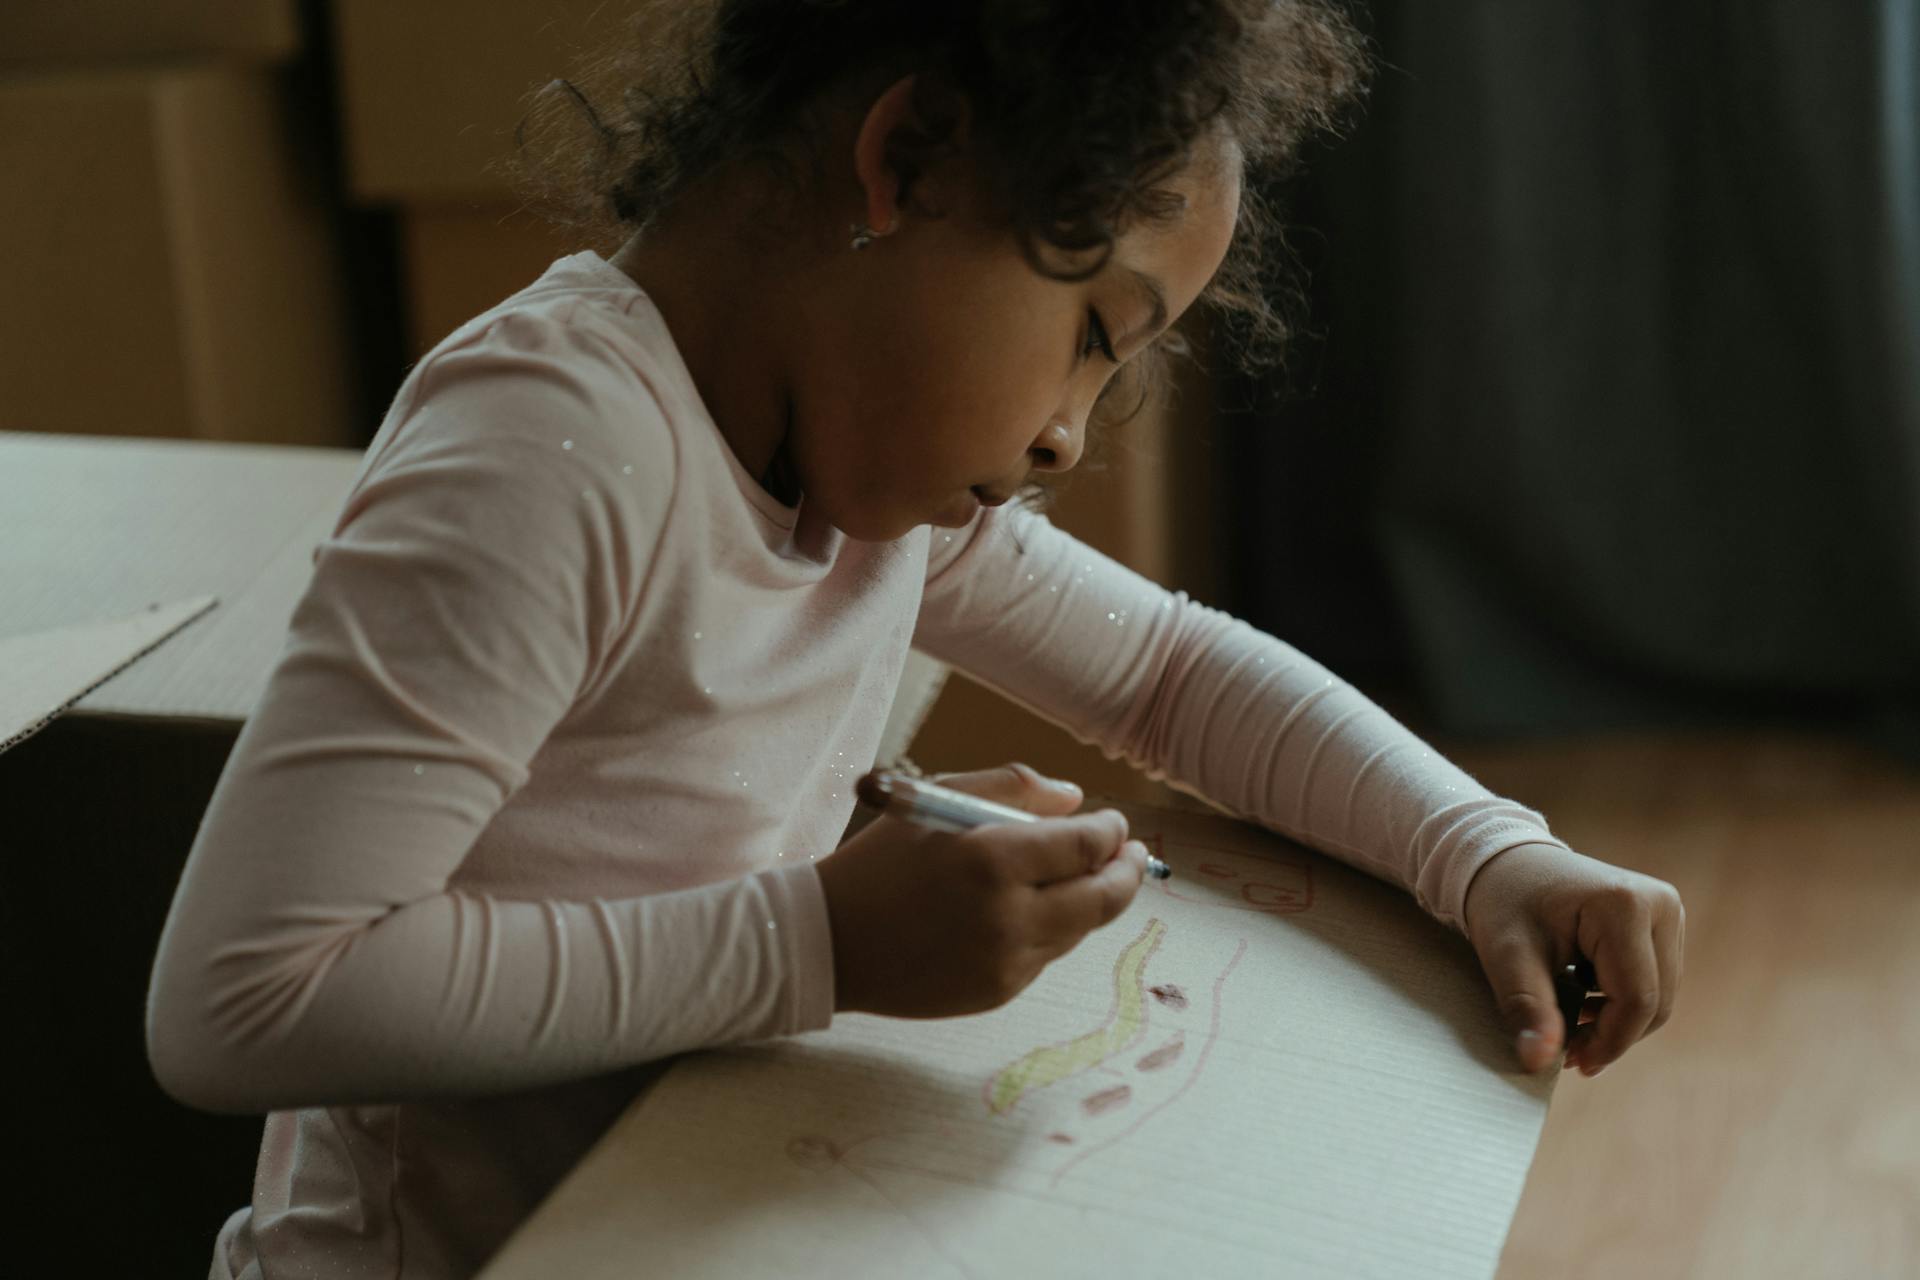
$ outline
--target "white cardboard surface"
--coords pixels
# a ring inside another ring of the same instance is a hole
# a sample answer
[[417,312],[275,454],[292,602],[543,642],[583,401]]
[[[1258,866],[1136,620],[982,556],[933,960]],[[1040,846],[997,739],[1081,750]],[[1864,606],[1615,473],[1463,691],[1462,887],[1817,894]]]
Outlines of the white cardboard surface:
[[200,597],[193,600],[155,606],[128,617],[89,626],[62,627],[20,636],[0,636],[0,671],[6,674],[0,685],[0,753],[26,739],[81,698],[215,606],[213,597]]
[[1052,966],[1010,1005],[977,1017],[919,1022],[843,1014],[828,1031],[771,1044],[687,1055],[623,1117],[485,1270],[483,1280],[591,1280],[645,1274],[719,1278],[862,1277],[1488,1277],[1494,1273],[1557,1078],[1519,1073],[1471,949],[1394,888],[1251,827],[1209,815],[1129,808],[1135,832],[1153,836],[1175,877],[1145,885],[1127,913]]
[[[0,703],[18,719],[35,706],[108,715],[241,722],[255,705],[284,646],[288,621],[311,576],[313,550],[330,532],[363,460],[358,450],[0,432],[0,635],[14,643],[0,653]],[[212,598],[219,606],[157,645],[147,631],[168,609]],[[73,627],[74,664],[27,657],[38,648],[33,635]],[[0,715],[0,743],[20,730]]]

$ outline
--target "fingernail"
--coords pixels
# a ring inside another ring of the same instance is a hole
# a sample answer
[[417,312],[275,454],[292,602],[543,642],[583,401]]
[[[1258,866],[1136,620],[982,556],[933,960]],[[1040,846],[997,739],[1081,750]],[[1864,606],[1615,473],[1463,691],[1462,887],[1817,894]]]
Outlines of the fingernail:
[[1057,791],[1068,794],[1078,794],[1081,790],[1074,782],[1064,780],[1052,779],[1047,783],[1051,788]]

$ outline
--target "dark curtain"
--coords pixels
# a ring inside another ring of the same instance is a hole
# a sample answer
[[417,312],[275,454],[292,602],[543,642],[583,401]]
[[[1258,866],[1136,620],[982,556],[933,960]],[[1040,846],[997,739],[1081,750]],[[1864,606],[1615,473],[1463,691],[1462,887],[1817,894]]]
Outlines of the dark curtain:
[[1230,605],[1362,683],[1403,684],[1440,730],[1471,735],[1553,733],[1639,726],[1816,718],[1920,759],[1920,0],[1724,0],[1683,4],[1379,0],[1367,21],[1383,62],[1364,116],[1281,194],[1310,289],[1310,332],[1294,349],[1285,383],[1227,378],[1219,388],[1231,527]]

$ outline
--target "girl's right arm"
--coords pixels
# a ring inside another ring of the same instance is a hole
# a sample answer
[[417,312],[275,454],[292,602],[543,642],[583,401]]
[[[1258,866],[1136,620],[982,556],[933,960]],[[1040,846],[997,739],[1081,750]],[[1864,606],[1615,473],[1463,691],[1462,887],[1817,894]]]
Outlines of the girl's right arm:
[[700,1046],[773,1036],[827,1024],[833,1001],[826,902],[808,864],[685,892],[613,901],[507,900],[452,888],[465,854],[504,802],[530,779],[527,762],[596,675],[648,567],[626,549],[658,545],[657,514],[669,505],[671,477],[623,473],[602,395],[578,357],[553,354],[565,333],[519,317],[422,366],[416,414],[351,499],[294,615],[287,646],[219,781],[189,857],[154,963],[147,1020],[150,1062],[163,1087],[186,1103],[228,1112],[514,1090],[592,1074]]

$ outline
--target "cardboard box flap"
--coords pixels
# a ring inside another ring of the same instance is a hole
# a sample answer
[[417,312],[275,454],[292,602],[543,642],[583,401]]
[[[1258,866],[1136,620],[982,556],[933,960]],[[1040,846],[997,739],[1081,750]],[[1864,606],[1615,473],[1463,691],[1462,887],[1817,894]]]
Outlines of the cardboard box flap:
[[138,613],[96,624],[57,628],[23,635],[0,637],[0,670],[8,674],[0,689],[0,753],[27,739],[78,700],[151,651],[218,604],[212,596],[152,606]]
[[[77,710],[106,714],[242,722],[256,704],[284,647],[291,614],[311,578],[313,549],[330,533],[363,459],[360,451],[0,432],[0,593],[7,632],[17,637],[63,628],[97,628],[103,620],[144,616],[155,601],[219,600],[211,616],[175,636],[127,666],[143,633],[128,632],[120,667],[101,667],[111,677],[70,704]],[[85,664],[60,676],[87,685]],[[19,683],[9,662],[7,685]]]

